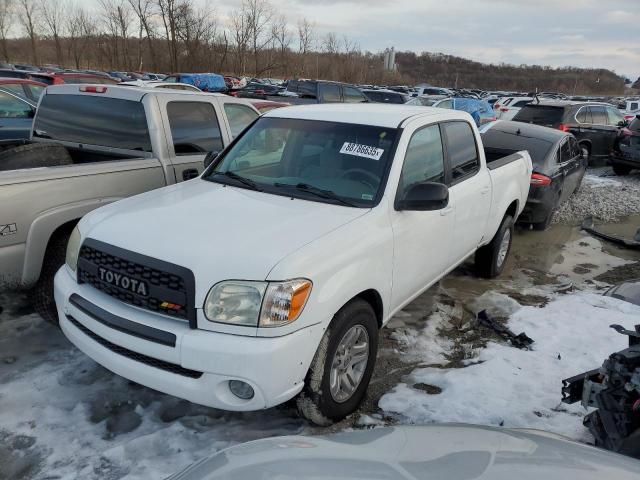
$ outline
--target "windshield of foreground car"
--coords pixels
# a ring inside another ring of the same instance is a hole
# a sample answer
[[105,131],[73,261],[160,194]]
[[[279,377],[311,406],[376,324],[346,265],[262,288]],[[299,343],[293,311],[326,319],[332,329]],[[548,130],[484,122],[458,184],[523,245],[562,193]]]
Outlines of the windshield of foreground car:
[[209,173],[204,176],[206,180],[314,201],[367,208],[374,206],[382,192],[398,129],[371,126],[320,121],[276,118],[260,118],[231,148]]

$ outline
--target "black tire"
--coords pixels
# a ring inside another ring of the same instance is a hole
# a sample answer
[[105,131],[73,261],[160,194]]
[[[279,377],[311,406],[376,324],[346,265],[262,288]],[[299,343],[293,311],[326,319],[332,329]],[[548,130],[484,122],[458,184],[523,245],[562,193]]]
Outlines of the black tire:
[[[321,340],[306,377],[304,387],[297,399],[297,404],[300,414],[316,425],[326,426],[344,418],[355,411],[361,403],[366,393],[376,361],[378,341],[378,325],[375,313],[370,304],[361,299],[355,299],[344,306],[334,317]],[[332,364],[341,341],[347,332],[356,325],[364,327],[368,336],[369,349],[367,363],[362,377],[354,392],[347,400],[339,402],[334,399],[330,387],[330,377]]]
[[553,209],[552,211],[548,212],[547,216],[546,217],[543,221],[535,223],[531,223],[534,230],[539,231],[544,231],[550,226],[554,211]]
[[[513,217],[506,214],[498,230],[490,243],[478,249],[475,254],[475,265],[477,274],[482,277],[487,278],[493,278],[498,276],[503,270],[508,258],[512,245],[514,229],[514,222]],[[501,261],[500,250],[503,240],[507,234],[509,234],[507,252]]]
[[612,168],[615,174],[621,176],[625,176],[627,175],[631,172],[632,168],[628,166],[619,164],[614,164],[613,163]]
[[55,274],[65,262],[66,250],[70,232],[64,232],[53,237],[48,244],[43,261],[43,264],[39,278],[31,293],[31,300],[35,310],[46,322],[59,326],[59,321],[54,298],[53,282]]
[[0,152],[0,171],[23,169],[29,168],[46,167],[68,165],[73,163],[72,159],[65,147],[52,143],[32,143],[8,149]]

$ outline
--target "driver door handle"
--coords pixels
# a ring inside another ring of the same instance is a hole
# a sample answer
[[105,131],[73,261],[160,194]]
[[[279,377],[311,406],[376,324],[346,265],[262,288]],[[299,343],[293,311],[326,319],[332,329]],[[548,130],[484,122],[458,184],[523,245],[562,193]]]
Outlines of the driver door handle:
[[487,195],[490,191],[490,190],[489,186],[484,186],[480,191],[481,195]]

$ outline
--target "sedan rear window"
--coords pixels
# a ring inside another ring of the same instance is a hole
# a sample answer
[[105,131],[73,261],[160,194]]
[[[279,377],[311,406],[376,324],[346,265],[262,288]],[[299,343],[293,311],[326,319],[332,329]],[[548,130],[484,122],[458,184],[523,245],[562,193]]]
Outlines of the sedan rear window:
[[75,143],[149,152],[152,150],[145,111],[142,103],[133,101],[87,95],[62,95],[48,94],[43,97],[38,110],[34,126],[34,135],[42,138]]
[[532,105],[525,105],[516,115],[512,120],[546,126],[554,127],[562,123],[564,108],[552,106]]

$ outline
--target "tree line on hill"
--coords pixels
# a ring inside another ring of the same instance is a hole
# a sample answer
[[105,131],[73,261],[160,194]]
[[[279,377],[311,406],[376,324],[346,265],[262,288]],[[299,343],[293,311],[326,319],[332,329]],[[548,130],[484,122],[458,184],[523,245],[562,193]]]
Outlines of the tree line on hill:
[[490,65],[439,53],[397,52],[398,71],[386,71],[383,66],[383,54],[363,51],[357,41],[334,33],[320,34],[313,23],[303,17],[293,24],[267,0],[245,0],[224,19],[208,6],[202,6],[194,0],[97,0],[97,7],[90,9],[83,3],[72,0],[0,0],[0,54],[7,62],[28,62],[39,65],[52,64],[78,69],[172,72],[192,72],[205,71],[261,77],[300,78],[318,78],[365,84],[414,84],[424,82],[439,86],[526,91],[557,91],[587,94],[615,94],[624,91],[624,79],[610,71],[602,69],[584,69],[502,64]]

